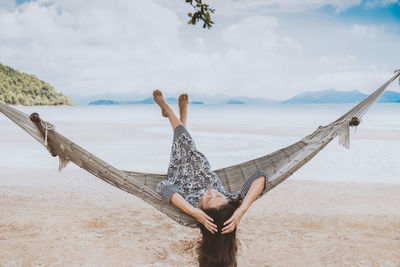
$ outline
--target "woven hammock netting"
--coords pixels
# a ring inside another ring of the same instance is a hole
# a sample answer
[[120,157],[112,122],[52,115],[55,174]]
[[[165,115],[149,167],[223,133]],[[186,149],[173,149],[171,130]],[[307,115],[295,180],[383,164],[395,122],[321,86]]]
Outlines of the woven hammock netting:
[[[70,162],[72,162],[106,182],[140,198],[182,225],[194,227],[198,226],[197,221],[164,199],[156,191],[157,184],[162,180],[167,179],[167,174],[147,173],[121,170],[114,167],[76,144],[54,130],[51,123],[41,120],[37,116],[36,120],[31,120],[32,117],[0,101],[0,111],[38,141],[45,146],[52,155],[59,157],[59,171]],[[271,153],[236,165],[214,170],[230,193],[238,191],[249,176],[258,169],[265,171],[269,179],[268,185],[260,195],[263,195],[284,181],[296,171],[304,165],[337,136],[339,143],[349,149],[350,141],[350,121],[355,117],[360,119],[391,83],[400,76],[400,71],[396,71],[395,75],[388,81],[345,114],[335,121],[327,125],[318,127],[314,132],[293,144]]]

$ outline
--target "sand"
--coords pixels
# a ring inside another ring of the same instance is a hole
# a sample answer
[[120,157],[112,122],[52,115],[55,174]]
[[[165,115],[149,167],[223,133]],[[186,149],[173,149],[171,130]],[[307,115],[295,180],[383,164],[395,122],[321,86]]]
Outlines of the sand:
[[[1,177],[29,174],[29,180],[41,179],[45,176],[55,180],[53,184],[46,187],[37,186],[33,187],[16,186],[2,187],[0,195],[0,266],[163,266],[196,266],[196,243],[199,237],[199,230],[181,226],[136,197],[114,188],[79,170],[67,170],[61,174],[50,170],[34,171],[26,169],[1,171]],[[309,266],[313,265],[350,266],[400,266],[400,185],[359,184],[351,183],[324,183],[312,181],[292,181],[288,180],[252,206],[239,225],[238,234],[240,245],[238,260],[240,266]],[[64,183],[64,189],[54,185],[59,179],[69,179],[71,187]],[[86,186],[78,187],[83,182]]]
[[[50,157],[45,149],[20,129],[4,118],[0,119],[0,266],[197,266],[196,244],[200,236],[199,230],[181,226],[136,197],[113,187],[73,165],[68,166],[60,174],[57,170],[57,160]],[[238,259],[239,266],[400,266],[400,192],[398,151],[400,147],[399,124],[388,127],[365,128],[353,138],[351,151],[332,143],[314,159],[289,179],[252,205],[238,227],[238,237],[240,244]],[[134,123],[107,121],[101,113],[97,115],[105,120],[92,122],[90,116],[79,121],[79,116],[73,121],[63,121],[60,115],[57,126],[61,132],[92,152],[121,169],[144,171],[165,172],[167,166],[171,139],[170,129],[163,119],[152,124],[140,119]],[[259,124],[250,123],[244,127],[223,126],[202,121],[189,126],[199,148],[207,156],[215,169],[261,155],[291,143],[314,129],[314,125],[275,128],[267,123]],[[223,121],[226,125],[234,123]]]

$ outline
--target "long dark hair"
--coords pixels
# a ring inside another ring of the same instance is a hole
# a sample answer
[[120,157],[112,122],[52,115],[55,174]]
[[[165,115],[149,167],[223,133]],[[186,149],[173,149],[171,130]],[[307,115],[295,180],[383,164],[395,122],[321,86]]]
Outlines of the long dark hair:
[[206,229],[203,224],[200,224],[200,229],[202,234],[202,238],[197,249],[198,253],[198,258],[200,267],[236,267],[237,265],[236,256],[238,247],[236,237],[236,227],[232,232],[225,234],[221,234],[224,222],[230,218],[234,212],[240,205],[241,201],[237,200],[229,200],[228,203],[216,208],[203,209],[204,212],[214,219],[213,223],[217,225],[218,231],[213,234]]

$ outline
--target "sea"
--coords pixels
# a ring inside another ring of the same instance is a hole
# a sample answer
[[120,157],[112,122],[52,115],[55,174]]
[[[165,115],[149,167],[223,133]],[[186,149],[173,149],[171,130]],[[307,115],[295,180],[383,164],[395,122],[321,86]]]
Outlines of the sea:
[[[272,104],[268,105],[230,104],[219,105],[199,104],[190,104],[189,109],[187,127],[195,141],[197,147],[208,159],[213,169],[222,168],[265,155],[296,142],[313,131],[321,125],[326,125],[340,117],[356,104]],[[136,105],[84,106],[36,106],[32,107],[16,106],[13,107],[29,115],[33,112],[38,112],[43,120],[53,123],[57,131],[66,137],[119,169],[159,173],[166,173],[168,167],[173,133],[167,119],[161,116],[160,108],[153,104],[140,104]],[[377,183],[400,184],[400,103],[376,103],[361,119],[361,124],[351,131],[351,140],[350,149],[344,148],[335,140],[319,153],[307,164],[292,175],[289,179],[312,180],[326,182]],[[51,157],[44,147],[6,117],[0,113],[0,168],[58,169],[58,160]],[[171,105],[172,109],[178,114],[178,105]],[[65,168],[80,168],[72,163]]]

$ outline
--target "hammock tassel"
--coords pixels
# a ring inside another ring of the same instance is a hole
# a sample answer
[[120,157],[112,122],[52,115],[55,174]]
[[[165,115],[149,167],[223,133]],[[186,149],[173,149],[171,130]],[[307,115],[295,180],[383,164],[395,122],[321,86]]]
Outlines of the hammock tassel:
[[59,156],[59,164],[58,171],[61,172],[63,168],[65,168],[69,162],[69,160],[65,158],[63,158]]
[[341,145],[348,149],[350,148],[350,124],[345,122],[345,123],[342,124],[338,131],[338,139],[339,145]]

